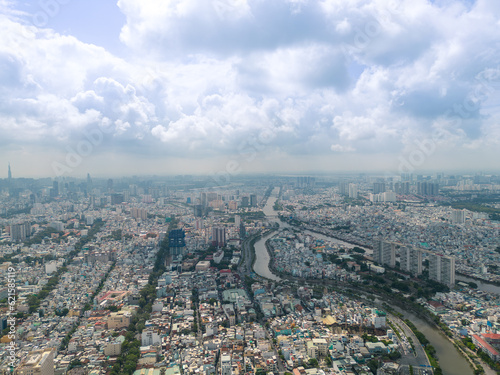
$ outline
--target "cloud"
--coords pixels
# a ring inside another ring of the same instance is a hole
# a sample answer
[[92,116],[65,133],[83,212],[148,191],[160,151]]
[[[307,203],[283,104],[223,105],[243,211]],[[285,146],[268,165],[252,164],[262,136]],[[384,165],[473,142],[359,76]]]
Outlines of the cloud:
[[79,139],[84,132],[104,124],[107,131],[101,148],[119,153],[152,154],[193,158],[230,158],[250,149],[264,156],[279,155],[296,159],[342,153],[371,156],[382,151],[396,156],[410,149],[415,139],[422,139],[435,128],[446,129],[448,135],[443,141],[451,152],[472,148],[490,158],[499,131],[498,118],[499,80],[496,74],[500,55],[498,22],[500,6],[484,0],[474,2],[450,1],[445,2],[365,0],[282,0],[269,3],[262,0],[167,0],[160,7],[156,0],[119,0],[118,5],[127,18],[120,33],[126,52],[119,58],[99,46],[83,43],[74,37],[26,24],[12,3],[0,18],[0,31],[4,37],[0,42],[0,136],[3,145],[37,144],[64,149],[67,143]]
[[338,144],[333,144],[335,145],[331,145],[331,150],[334,152],[344,153],[345,152],[352,152],[356,151],[355,149],[349,146],[345,146]]

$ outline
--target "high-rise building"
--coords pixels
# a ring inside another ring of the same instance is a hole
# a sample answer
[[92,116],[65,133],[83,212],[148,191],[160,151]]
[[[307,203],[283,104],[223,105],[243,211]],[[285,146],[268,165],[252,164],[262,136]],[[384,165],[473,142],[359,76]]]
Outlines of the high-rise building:
[[249,197],[245,196],[241,198],[241,207],[248,207],[249,205]]
[[406,182],[398,182],[394,184],[395,193],[398,194],[409,194],[410,192],[410,184],[407,180]]
[[91,177],[89,173],[87,175],[86,191],[87,195],[91,195],[93,191],[93,185]]
[[420,249],[409,246],[402,246],[399,251],[400,259],[400,265],[401,269],[419,276],[422,272],[422,252]]
[[25,222],[23,223],[11,224],[10,229],[11,238],[13,242],[20,242],[24,241],[29,237],[31,236],[31,226],[29,222]]
[[315,186],[316,179],[313,177],[297,177],[297,185],[296,183],[297,188],[311,188]]
[[256,207],[257,205],[257,195],[255,194],[251,194],[250,197],[250,206],[252,207]]
[[418,181],[417,184],[417,194],[425,196],[434,196],[439,195],[439,185],[440,184],[426,181]]
[[170,254],[173,256],[183,255],[185,248],[186,245],[185,240],[185,233],[183,229],[174,229],[176,230],[171,230],[169,233],[169,242]]
[[374,260],[380,264],[387,265],[391,267],[395,266],[396,253],[395,244],[390,242],[384,241],[379,241],[377,245],[374,248]]
[[59,182],[57,181],[53,181],[53,186],[50,190],[50,197],[54,198],[59,196]]
[[45,349],[43,350],[38,350],[30,352],[28,356],[24,359],[16,369],[15,373],[19,375],[54,375],[54,353],[53,349]]
[[109,193],[113,192],[113,188],[114,184],[113,179],[112,180],[111,178],[107,180],[107,189],[108,193]]
[[383,193],[386,191],[386,187],[385,182],[374,182],[373,185],[373,194],[376,194]]
[[246,228],[242,221],[239,227],[239,231],[240,239],[244,239],[246,236]]
[[406,181],[412,181],[413,179],[413,175],[410,173],[402,173],[401,176],[401,181],[405,182]]
[[132,207],[131,210],[131,216],[136,219],[146,220],[147,218],[147,210],[142,208]]
[[450,256],[446,256],[439,254],[429,254],[429,279],[451,286],[455,285],[455,258]]
[[10,183],[12,179],[12,176],[10,162],[8,165],[8,182]]
[[357,199],[358,197],[358,189],[357,185],[351,183],[350,185],[349,183],[349,194],[348,192],[349,198]]
[[466,215],[466,211],[465,209],[461,210],[457,209],[454,209],[451,213],[451,223],[454,224],[464,224],[465,222]]
[[203,217],[204,207],[204,206],[200,204],[198,205],[194,205],[193,209],[194,211],[194,216],[197,217]]
[[222,227],[215,227],[213,228],[212,229],[212,240],[213,246],[220,247],[224,247],[226,244],[226,228]]
[[112,195],[111,193],[111,203],[112,205],[116,205],[120,204],[124,202],[124,195],[122,194],[117,193],[113,193]]
[[344,195],[348,195],[349,193],[349,183],[347,182],[340,182],[339,185],[339,194]]

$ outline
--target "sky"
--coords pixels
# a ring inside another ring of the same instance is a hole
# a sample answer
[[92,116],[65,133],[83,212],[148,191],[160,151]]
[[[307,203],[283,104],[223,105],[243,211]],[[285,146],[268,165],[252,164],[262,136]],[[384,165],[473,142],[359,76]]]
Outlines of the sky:
[[425,170],[500,170],[500,2],[483,0],[81,0],[0,0],[0,178],[7,177],[7,163],[11,164],[13,177],[111,176],[153,174],[204,174],[226,179],[243,173],[336,172],[377,170],[395,174]]

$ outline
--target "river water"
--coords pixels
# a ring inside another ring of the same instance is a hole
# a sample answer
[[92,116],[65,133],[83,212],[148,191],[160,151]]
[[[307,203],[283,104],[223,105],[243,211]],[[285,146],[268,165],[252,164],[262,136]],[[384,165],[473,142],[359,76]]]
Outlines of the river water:
[[[424,321],[412,314],[401,310],[399,311],[404,314],[406,318],[413,322],[419,331],[423,333],[435,348],[444,375],[472,375],[473,372],[468,363],[456,350],[450,341],[442,335],[434,328]],[[269,270],[269,265],[270,257],[266,249],[265,242],[274,235],[272,233],[255,242],[255,248],[256,260],[254,266],[254,270],[257,274],[269,279],[279,281],[281,279]],[[287,223],[281,222],[273,208],[279,189],[275,188],[272,194],[268,199],[263,211],[267,218],[271,222],[278,222],[281,228],[290,226]],[[307,231],[307,233],[324,240],[337,242],[348,247],[354,246],[343,241],[312,232]],[[481,283],[475,281],[478,285]]]
[[478,285],[478,289],[485,292],[492,293],[499,295],[500,295],[500,287],[492,284],[487,283],[461,275],[457,275],[455,280],[466,282],[473,282],[477,284]]
[[436,350],[436,354],[439,360],[439,363],[444,375],[472,375],[473,371],[466,359],[459,354],[450,341],[437,330],[426,322],[413,314],[402,310],[396,307],[393,308],[403,314],[405,318],[411,321],[415,325],[418,330],[424,334],[431,344]]

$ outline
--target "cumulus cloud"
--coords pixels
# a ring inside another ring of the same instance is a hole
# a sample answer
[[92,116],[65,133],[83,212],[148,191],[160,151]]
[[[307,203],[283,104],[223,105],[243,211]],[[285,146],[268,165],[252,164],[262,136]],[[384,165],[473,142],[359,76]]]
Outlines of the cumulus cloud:
[[102,47],[83,43],[74,37],[24,23],[23,16],[11,2],[0,17],[0,31],[4,37],[0,42],[0,136],[3,145],[15,145],[21,142],[62,147],[85,131],[104,124],[107,130],[102,149],[183,157],[228,157],[250,147],[262,154],[293,158],[349,152],[369,156],[382,151],[396,156],[412,148],[415,139],[421,139],[436,129],[446,129],[445,143],[451,152],[464,148],[490,152],[499,132],[498,118],[500,38],[498,24],[500,6],[486,0],[433,2],[422,0],[386,1],[374,0],[283,0],[272,2],[260,0],[166,0],[160,8],[156,0],[118,0],[118,6],[126,17],[120,36],[129,58],[115,56]]

